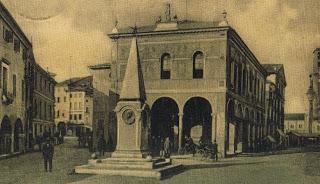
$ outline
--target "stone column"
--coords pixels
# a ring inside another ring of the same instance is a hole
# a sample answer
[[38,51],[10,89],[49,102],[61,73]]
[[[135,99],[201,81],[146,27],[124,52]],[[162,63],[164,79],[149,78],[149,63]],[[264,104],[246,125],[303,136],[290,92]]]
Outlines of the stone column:
[[216,138],[217,134],[216,136],[217,132],[216,133],[217,129],[217,124],[216,120],[217,116],[213,113],[211,113],[211,117],[212,131],[212,142],[214,142],[215,141],[217,137]]
[[183,133],[183,113],[180,113],[178,114],[179,118],[179,124],[178,122],[179,126],[179,151],[182,147]]

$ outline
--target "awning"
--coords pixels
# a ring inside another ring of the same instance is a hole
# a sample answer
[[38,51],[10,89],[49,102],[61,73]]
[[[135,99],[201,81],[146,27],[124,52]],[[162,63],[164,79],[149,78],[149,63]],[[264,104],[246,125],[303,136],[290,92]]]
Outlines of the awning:
[[285,137],[286,137],[286,135],[281,129],[277,129],[277,133],[278,132],[280,136]]
[[294,132],[290,132],[291,134],[297,136],[297,137],[312,138],[320,138],[320,134],[310,133],[312,134],[308,133],[302,133]]
[[275,143],[276,143],[276,141],[272,136],[268,135],[267,138],[270,142]]

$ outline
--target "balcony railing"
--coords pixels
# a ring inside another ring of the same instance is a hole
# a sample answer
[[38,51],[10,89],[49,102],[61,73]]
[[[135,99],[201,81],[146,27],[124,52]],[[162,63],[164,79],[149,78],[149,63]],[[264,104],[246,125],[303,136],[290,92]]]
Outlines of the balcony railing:
[[3,91],[1,99],[2,99],[2,103],[7,105],[12,104],[14,100],[14,96],[13,93],[7,92],[8,91]]

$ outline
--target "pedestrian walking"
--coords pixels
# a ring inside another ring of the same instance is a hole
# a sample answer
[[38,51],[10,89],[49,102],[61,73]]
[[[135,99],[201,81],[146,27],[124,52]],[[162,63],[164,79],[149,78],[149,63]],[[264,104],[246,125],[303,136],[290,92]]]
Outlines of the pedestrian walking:
[[164,157],[166,158],[170,158],[170,141],[169,137],[166,137],[166,138],[164,142]]
[[217,145],[216,140],[214,140],[214,143],[212,145],[212,153],[213,153],[211,157],[213,157],[211,158],[217,161],[218,161],[218,143]]
[[54,147],[51,142],[49,138],[48,137],[44,143],[43,142],[42,150],[44,162],[45,171],[47,172],[48,170],[48,166],[49,168],[49,172],[53,171],[52,170],[52,162],[54,151]]
[[97,145],[100,156],[104,156],[105,149],[106,143],[106,142],[103,136],[100,136],[99,140],[98,141],[98,145]]

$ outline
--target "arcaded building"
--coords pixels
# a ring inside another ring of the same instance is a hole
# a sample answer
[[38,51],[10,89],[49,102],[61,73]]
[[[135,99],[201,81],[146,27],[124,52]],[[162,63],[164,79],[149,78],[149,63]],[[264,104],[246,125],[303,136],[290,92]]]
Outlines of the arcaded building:
[[[212,141],[217,141],[222,156],[239,152],[255,150],[262,141],[265,115],[265,91],[267,72],[234,29],[228,25],[226,21],[214,22],[179,21],[172,18],[168,15],[165,20],[158,21],[155,25],[132,28],[114,28],[109,36],[113,41],[111,64],[111,83],[110,96],[111,100],[109,104],[112,110],[116,104],[126,69],[126,65],[130,49],[130,44],[133,37],[137,37],[138,53],[142,69],[148,104],[151,108],[151,146],[157,147],[158,139],[169,137],[174,144],[174,149],[180,149],[184,144],[184,136],[190,136],[197,142],[200,138]],[[111,111],[110,121],[114,121],[114,116]]]
[[278,143],[284,142],[285,137],[284,130],[284,121],[285,117],[284,113],[285,97],[285,89],[287,84],[285,76],[284,67],[282,64],[263,64],[264,67],[268,73],[266,87],[266,107],[265,131],[265,135],[269,135],[276,139]]

